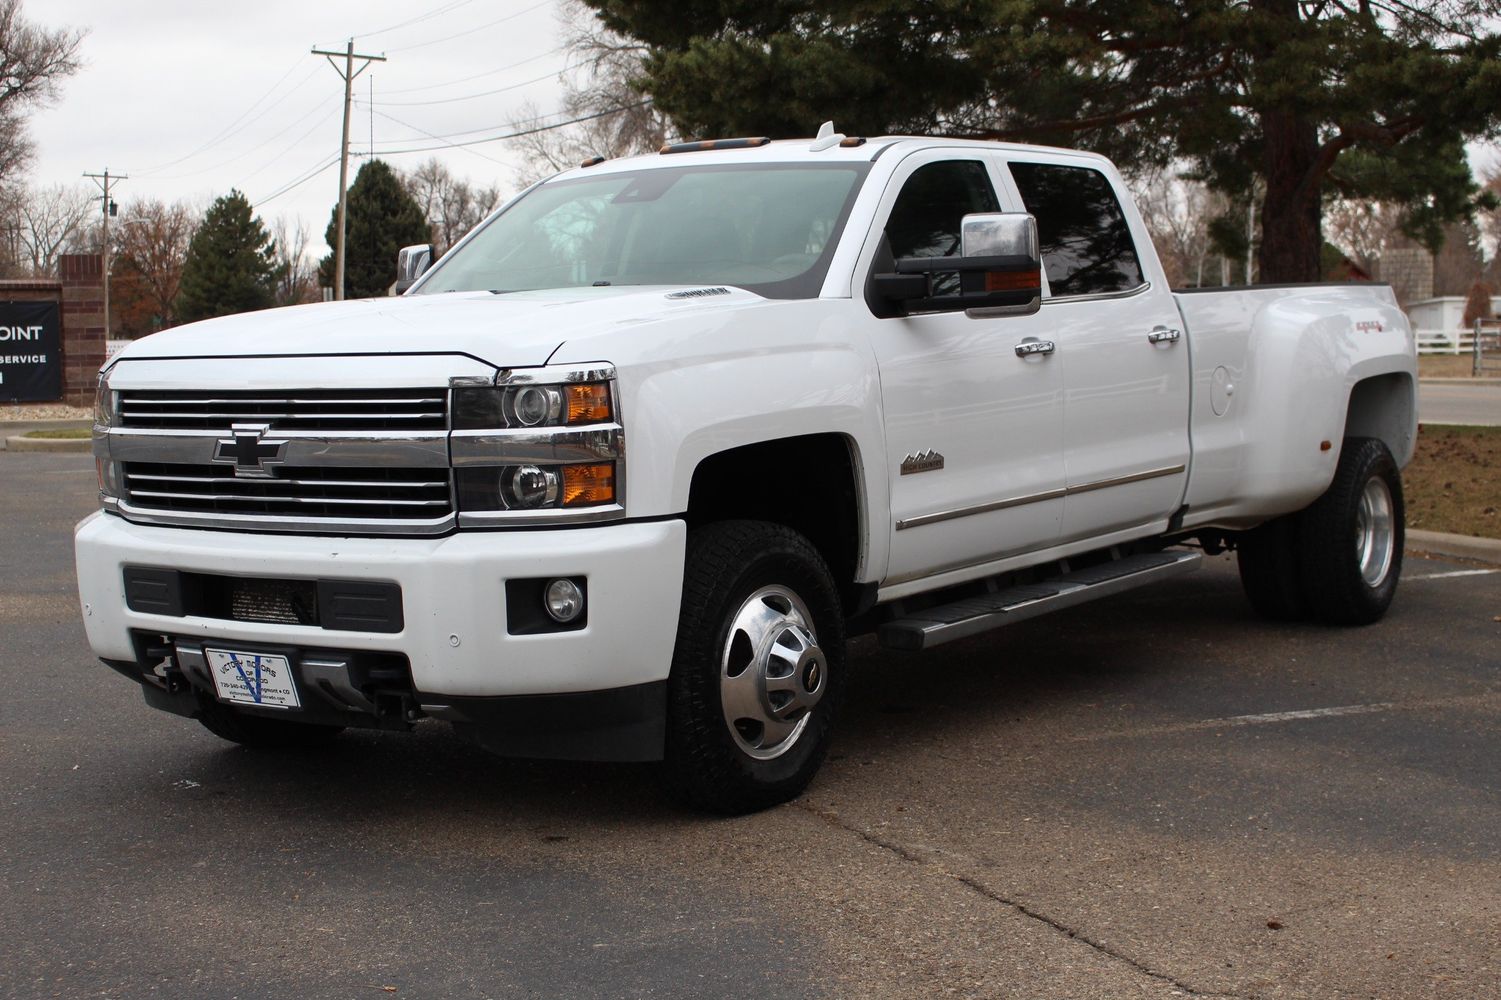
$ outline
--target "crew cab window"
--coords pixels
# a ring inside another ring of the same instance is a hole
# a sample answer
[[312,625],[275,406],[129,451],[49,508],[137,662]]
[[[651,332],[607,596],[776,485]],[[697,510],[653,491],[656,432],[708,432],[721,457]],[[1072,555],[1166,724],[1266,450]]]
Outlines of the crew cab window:
[[1018,187],[1026,210],[1036,218],[1043,262],[1052,297],[1113,293],[1137,288],[1144,283],[1140,263],[1124,214],[1108,180],[1098,171],[1089,168],[1029,163],[1010,163],[1010,171]]
[[[958,256],[961,252],[961,219],[968,214],[1000,211],[999,205],[984,164],[973,160],[931,162],[919,168],[907,179],[898,195],[884,229],[894,258]],[[935,278],[934,295],[950,294],[958,291],[958,274],[940,274]]]
[[999,211],[999,206],[984,165],[978,161],[944,161],[923,165],[909,177],[899,193],[886,226],[893,257],[934,257],[959,255],[960,251],[960,223],[965,214]]

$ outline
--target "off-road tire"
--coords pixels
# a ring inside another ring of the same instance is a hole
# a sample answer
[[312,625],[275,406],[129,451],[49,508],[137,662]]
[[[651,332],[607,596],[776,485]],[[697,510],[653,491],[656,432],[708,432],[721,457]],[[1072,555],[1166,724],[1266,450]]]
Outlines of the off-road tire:
[[[722,521],[693,530],[688,540],[681,612],[669,682],[665,771],[670,788],[678,797],[699,808],[730,815],[760,810],[796,798],[809,783],[825,756],[844,685],[844,625],[839,595],[823,558],[803,536],[781,525],[754,521]],[[809,616],[815,651],[821,651],[822,693],[814,705],[801,714],[807,721],[779,750],[776,745],[762,752],[778,754],[770,759],[757,759],[727,719],[720,689],[735,626],[754,598],[770,589],[795,595]]]
[[1381,619],[1392,602],[1401,572],[1405,513],[1399,468],[1389,450],[1379,439],[1350,437],[1344,440],[1337,469],[1329,489],[1302,514],[1300,526],[1300,563],[1302,584],[1312,618],[1328,624],[1365,625]]

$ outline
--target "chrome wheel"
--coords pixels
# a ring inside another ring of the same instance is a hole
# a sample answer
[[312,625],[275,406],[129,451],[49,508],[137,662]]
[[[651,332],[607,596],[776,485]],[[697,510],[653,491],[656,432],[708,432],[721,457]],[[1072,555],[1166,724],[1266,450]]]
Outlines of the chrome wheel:
[[812,629],[812,617],[802,600],[788,588],[771,584],[752,593],[734,615],[726,638],[720,671],[720,693],[724,719],[736,744],[748,755],[759,760],[772,760],[792,749],[807,726],[813,710],[826,692],[828,671],[827,660]]
[[1373,476],[1365,483],[1358,505],[1355,529],[1357,555],[1361,577],[1369,587],[1377,587],[1384,581],[1390,571],[1395,545],[1395,525],[1393,500],[1389,487],[1381,477]]

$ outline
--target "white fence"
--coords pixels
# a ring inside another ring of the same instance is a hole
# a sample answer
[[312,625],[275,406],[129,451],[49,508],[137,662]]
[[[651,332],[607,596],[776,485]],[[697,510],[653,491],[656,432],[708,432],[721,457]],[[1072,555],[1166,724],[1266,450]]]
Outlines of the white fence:
[[1473,329],[1461,330],[1428,330],[1420,329],[1415,331],[1418,355],[1450,354],[1454,355],[1463,354],[1468,355],[1472,353],[1475,335]]

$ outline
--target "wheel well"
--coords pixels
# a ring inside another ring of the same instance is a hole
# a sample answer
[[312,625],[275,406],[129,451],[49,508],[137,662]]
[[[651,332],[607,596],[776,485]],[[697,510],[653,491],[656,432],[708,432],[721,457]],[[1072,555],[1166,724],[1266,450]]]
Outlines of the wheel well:
[[1410,458],[1414,447],[1414,390],[1412,378],[1407,373],[1388,373],[1367,378],[1355,384],[1352,389],[1347,410],[1344,433],[1346,437],[1369,437],[1381,440],[1394,456],[1399,467],[1405,465]]
[[686,519],[690,529],[717,521],[732,519],[761,520],[785,525],[807,538],[825,560],[849,608],[858,595],[855,580],[861,557],[861,507],[852,442],[841,434],[820,434],[755,443],[707,456],[694,471]]

